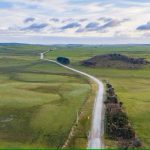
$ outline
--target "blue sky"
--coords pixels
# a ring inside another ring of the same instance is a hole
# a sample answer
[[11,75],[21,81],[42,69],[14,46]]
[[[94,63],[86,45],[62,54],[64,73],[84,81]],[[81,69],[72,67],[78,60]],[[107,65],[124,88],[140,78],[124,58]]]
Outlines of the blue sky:
[[121,0],[123,1],[117,0],[0,0],[0,18],[1,22],[0,27],[0,42],[23,42],[27,43],[48,44],[65,44],[69,43],[80,44],[105,44],[146,43],[150,43],[150,0]]

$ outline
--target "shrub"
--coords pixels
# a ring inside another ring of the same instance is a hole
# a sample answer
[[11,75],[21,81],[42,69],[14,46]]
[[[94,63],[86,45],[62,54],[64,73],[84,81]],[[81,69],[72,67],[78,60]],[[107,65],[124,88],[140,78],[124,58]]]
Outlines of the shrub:
[[107,101],[111,103],[117,103],[118,102],[117,97],[116,95],[112,96],[107,96]]
[[133,146],[136,147],[141,147],[142,145],[139,139],[135,138],[133,142]]
[[68,58],[62,57],[58,57],[57,60],[58,62],[63,64],[66,65],[70,64],[70,60]]
[[123,112],[118,112],[112,116],[112,123],[116,125],[117,127],[121,127],[125,126],[128,122],[128,119],[125,113]]
[[112,88],[112,85],[108,83],[106,84],[107,88]]

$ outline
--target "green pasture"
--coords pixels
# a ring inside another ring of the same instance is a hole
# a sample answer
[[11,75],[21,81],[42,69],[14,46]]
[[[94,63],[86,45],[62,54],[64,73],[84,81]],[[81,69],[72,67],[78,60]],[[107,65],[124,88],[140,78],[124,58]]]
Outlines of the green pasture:
[[[87,81],[79,76],[63,68],[49,62],[39,60],[39,54],[50,49],[55,49],[46,55],[47,58],[55,60],[57,56],[62,56],[70,58],[71,62],[70,66],[79,69],[97,77],[105,82],[107,79],[114,87],[119,99],[123,102],[124,110],[127,112],[130,122],[135,130],[137,135],[142,142],[145,148],[150,148],[150,102],[150,66],[148,65],[140,69],[134,70],[106,68],[92,68],[81,66],[80,61],[84,60],[96,55],[114,53],[119,53],[134,57],[141,57],[150,60],[150,46],[142,45],[132,45],[88,46],[89,45],[81,46],[72,46],[68,45],[64,46],[60,46],[56,45],[52,46],[28,45],[21,45],[19,46],[4,46],[0,47],[0,125],[0,147],[5,147],[18,148],[22,147],[27,148],[44,147],[60,147],[64,142],[67,137],[68,133],[76,118],[76,113],[80,108],[91,92],[91,87]],[[81,126],[78,132],[81,137],[78,137],[75,142],[78,147],[82,145],[86,146],[86,136],[81,132],[85,128]],[[90,109],[90,110],[87,114],[91,113],[93,101],[87,104],[86,111]],[[111,141],[106,142],[106,146],[111,147]],[[83,116],[83,125],[87,121]]]
[[79,111],[86,100],[88,94],[91,90],[90,86],[87,81],[69,71],[49,62],[39,61],[41,60],[30,57],[30,59],[23,56],[13,56],[5,54],[0,59],[0,148],[47,148],[52,147],[56,148],[61,147],[64,143],[73,124],[76,119],[77,111]]
[[[121,46],[91,46],[73,47],[75,48],[68,47],[59,48],[52,52],[46,55],[50,58],[56,57],[60,55],[70,58],[72,62],[71,65],[73,67],[84,71],[88,73],[97,77],[105,82],[107,79],[113,85],[120,100],[121,101],[123,102],[124,106],[124,110],[127,112],[130,122],[135,130],[137,135],[139,138],[143,143],[144,147],[149,148],[150,146],[150,102],[150,65],[145,66],[141,69],[133,70],[124,69],[102,68],[93,68],[81,66],[79,62],[85,59],[90,58],[93,56],[101,54],[118,53],[130,56],[131,57],[136,57],[145,58],[146,60],[150,60],[150,46],[131,46],[123,45],[125,46],[119,45]],[[108,147],[112,145],[108,140],[108,143],[106,143],[106,147],[108,144]]]

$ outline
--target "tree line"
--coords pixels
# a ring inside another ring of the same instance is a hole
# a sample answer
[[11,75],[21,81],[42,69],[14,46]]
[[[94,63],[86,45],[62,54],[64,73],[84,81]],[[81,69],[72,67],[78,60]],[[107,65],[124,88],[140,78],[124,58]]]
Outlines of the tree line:
[[106,109],[105,116],[106,120],[105,121],[105,131],[106,135],[110,138],[118,141],[118,147],[121,148],[127,149],[130,148],[138,148],[142,147],[142,145],[140,141],[137,137],[134,130],[129,122],[128,118],[126,114],[123,109],[123,103],[118,101],[118,98],[116,94],[115,95],[115,91],[111,84],[107,83],[106,85],[107,89],[107,96],[105,102]]

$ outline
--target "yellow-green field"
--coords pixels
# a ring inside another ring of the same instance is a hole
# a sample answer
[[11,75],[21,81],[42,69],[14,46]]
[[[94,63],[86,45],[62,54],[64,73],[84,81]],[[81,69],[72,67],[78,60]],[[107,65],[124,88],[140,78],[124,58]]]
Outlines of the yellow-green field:
[[[0,48],[0,126],[0,147],[8,147],[17,148],[22,147],[26,148],[30,147],[40,147],[44,148],[49,147],[60,147],[64,142],[76,118],[76,112],[81,108],[91,92],[91,87],[87,81],[76,74],[51,63],[39,60],[39,53],[52,48],[56,47],[56,50],[49,52],[46,56],[47,58],[54,59],[59,56],[64,56],[70,58],[72,67],[82,70],[103,80],[109,80],[114,87],[119,98],[123,103],[129,119],[135,130],[138,136],[146,148],[150,148],[150,77],[150,67],[149,65],[141,69],[136,70],[105,68],[92,68],[81,66],[79,62],[86,59],[99,54],[118,53],[125,54],[129,56],[140,57],[144,57],[148,60],[150,60],[150,46],[143,45],[141,46],[129,46],[125,45],[113,46],[45,46],[24,45],[20,46],[9,46]],[[78,147],[84,146],[85,148],[87,137],[81,133],[80,133],[81,137],[79,136],[74,145],[78,145]],[[87,108],[89,108],[88,116],[94,102],[91,101]],[[87,118],[83,119],[83,124],[86,124]],[[80,132],[85,129],[84,127],[80,127]]]
[[5,55],[0,57],[0,148],[46,148],[53,147],[57,148],[62,146],[64,143],[73,124],[76,119],[77,111],[79,111],[81,107],[88,97],[88,94],[91,90],[91,88],[87,81],[69,71],[57,66],[57,65],[38,60],[38,59],[26,56],[27,57],[17,56],[13,57]]

